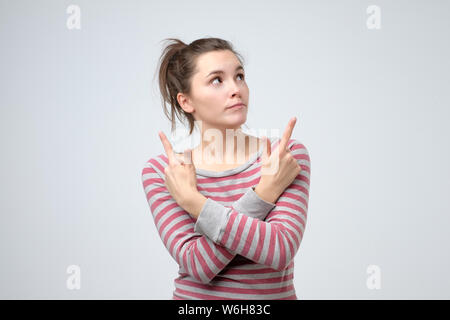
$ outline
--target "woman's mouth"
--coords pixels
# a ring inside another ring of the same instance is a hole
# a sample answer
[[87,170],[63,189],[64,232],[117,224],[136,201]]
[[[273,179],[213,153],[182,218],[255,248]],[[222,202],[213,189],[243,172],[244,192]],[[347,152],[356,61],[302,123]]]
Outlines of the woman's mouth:
[[235,105],[234,106],[228,107],[227,106],[227,110],[236,110],[241,109],[245,107],[245,105],[241,103]]

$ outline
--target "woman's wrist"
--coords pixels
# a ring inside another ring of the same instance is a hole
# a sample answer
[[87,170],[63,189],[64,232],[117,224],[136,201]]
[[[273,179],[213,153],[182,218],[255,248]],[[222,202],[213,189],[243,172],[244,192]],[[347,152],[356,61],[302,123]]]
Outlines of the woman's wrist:
[[267,202],[274,204],[277,200],[279,196],[272,188],[272,190],[263,186],[264,185],[259,184],[255,187],[253,187],[253,191],[262,199]]
[[185,210],[192,216],[197,219],[207,199],[206,197],[196,190],[191,193],[188,197],[186,197],[181,205],[181,207]]

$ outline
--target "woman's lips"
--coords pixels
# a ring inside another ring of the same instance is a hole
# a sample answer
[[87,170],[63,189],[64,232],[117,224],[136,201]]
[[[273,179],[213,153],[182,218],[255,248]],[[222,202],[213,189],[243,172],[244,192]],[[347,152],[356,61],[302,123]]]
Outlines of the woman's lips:
[[242,108],[246,105],[242,104],[237,104],[237,105],[230,107],[227,108],[227,110],[237,110]]

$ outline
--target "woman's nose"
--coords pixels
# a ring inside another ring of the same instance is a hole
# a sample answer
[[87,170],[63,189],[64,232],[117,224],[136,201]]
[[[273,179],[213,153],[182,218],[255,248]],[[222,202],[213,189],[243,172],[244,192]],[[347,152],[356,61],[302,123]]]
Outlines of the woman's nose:
[[235,82],[232,82],[231,87],[231,89],[232,95],[239,94],[240,94],[242,89],[240,85],[239,87],[239,84]]

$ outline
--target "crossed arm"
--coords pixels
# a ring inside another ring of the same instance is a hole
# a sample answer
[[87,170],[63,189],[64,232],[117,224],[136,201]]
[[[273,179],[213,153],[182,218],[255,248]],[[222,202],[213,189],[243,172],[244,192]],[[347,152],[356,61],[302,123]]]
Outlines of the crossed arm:
[[158,161],[151,159],[142,170],[142,181],[149,205],[160,237],[171,255],[184,270],[202,283],[207,284],[238,254],[275,270],[283,270],[290,264],[299,248],[305,230],[307,213],[310,179],[310,160],[306,147],[293,139],[290,144],[290,151],[303,169],[300,173],[274,204],[262,200],[250,186],[244,194],[230,206],[225,206],[211,198],[199,198],[197,220],[193,219],[189,213],[175,202],[164,185],[164,181],[156,169],[159,165]]

